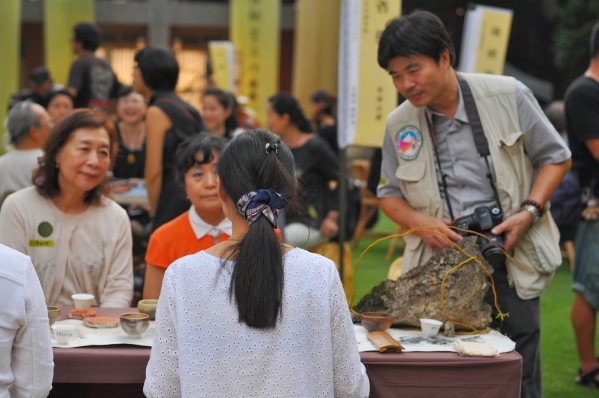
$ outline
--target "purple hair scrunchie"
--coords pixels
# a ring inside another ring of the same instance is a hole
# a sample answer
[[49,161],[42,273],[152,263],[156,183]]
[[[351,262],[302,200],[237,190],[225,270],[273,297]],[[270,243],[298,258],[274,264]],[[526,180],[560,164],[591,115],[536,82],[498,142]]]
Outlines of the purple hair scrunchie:
[[261,189],[259,190],[250,192],[242,196],[237,203],[237,209],[239,214],[247,220],[250,226],[263,214],[276,229],[277,225],[276,220],[279,210],[287,205],[286,204],[281,195],[270,189]]

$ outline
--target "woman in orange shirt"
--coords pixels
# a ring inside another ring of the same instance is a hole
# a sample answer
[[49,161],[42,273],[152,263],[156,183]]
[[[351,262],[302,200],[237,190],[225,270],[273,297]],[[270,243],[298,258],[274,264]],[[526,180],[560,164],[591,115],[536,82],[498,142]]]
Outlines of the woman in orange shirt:
[[188,211],[160,227],[151,235],[146,255],[147,266],[145,276],[143,295],[144,299],[158,299],[165,271],[170,264],[180,258],[207,249],[220,242],[227,240],[231,234],[231,221],[225,217],[217,192],[215,166],[220,153],[226,144],[224,138],[203,134],[198,134],[187,139],[178,146],[176,158],[177,176],[183,186],[192,205]]

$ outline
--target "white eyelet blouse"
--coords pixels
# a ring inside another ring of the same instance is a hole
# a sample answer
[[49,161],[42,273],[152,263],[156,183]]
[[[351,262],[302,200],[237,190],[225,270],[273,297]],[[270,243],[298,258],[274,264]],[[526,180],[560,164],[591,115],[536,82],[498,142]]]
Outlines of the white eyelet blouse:
[[273,330],[259,330],[238,322],[238,314],[234,301],[229,301],[229,287],[233,262],[227,262],[222,272],[218,274],[222,260],[203,252],[180,259],[168,268],[164,279],[156,317],[156,335],[146,373],[144,392],[147,397],[266,397],[368,397],[369,383],[364,367],[361,363],[354,332],[342,285],[333,261],[301,249],[293,249],[284,255],[284,282],[282,316]]

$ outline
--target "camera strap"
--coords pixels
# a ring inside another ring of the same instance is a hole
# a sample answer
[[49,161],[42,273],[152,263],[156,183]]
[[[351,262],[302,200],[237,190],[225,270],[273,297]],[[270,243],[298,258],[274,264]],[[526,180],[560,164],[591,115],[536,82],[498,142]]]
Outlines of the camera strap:
[[452,223],[455,219],[453,211],[450,199],[449,201],[447,181],[446,180],[448,176],[443,173],[437,147],[436,138],[431,120],[425,115],[429,129],[430,134],[433,142],[433,147],[437,164],[441,178],[442,186],[449,213]]
[[486,138],[473,95],[469,85],[463,77],[456,73],[456,76],[461,89],[467,116],[468,117],[477,150],[480,156],[484,158],[488,171],[487,178],[488,178],[495,197],[496,203],[503,215],[503,209],[501,204],[493,175],[488,158],[490,156],[490,152],[487,138]]
[[[461,90],[463,100],[466,112],[473,135],[475,144],[479,155],[484,158],[488,171],[487,177],[493,191],[497,205],[503,214],[502,207],[496,187],[491,168],[488,159],[490,152],[487,138],[486,138],[471,89],[465,79],[456,73],[456,77]],[[448,210],[452,221],[455,220],[452,207],[449,199],[447,183],[446,181],[447,175],[443,173],[438,152],[432,121],[427,116],[426,118],[433,144],[435,156],[441,177],[442,185],[446,202],[448,206]]]

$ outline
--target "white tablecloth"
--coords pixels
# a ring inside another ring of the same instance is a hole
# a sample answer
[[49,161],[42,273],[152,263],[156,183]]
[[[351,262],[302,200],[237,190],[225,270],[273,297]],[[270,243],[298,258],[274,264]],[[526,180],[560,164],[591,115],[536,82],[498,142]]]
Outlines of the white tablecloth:
[[129,337],[120,326],[116,328],[104,328],[100,329],[90,328],[84,325],[82,320],[78,320],[70,319],[56,322],[55,325],[60,324],[68,324],[77,326],[75,332],[68,344],[59,344],[53,336],[52,341],[53,347],[66,348],[71,348],[89,346],[97,346],[121,344],[126,344],[151,347],[153,343],[155,335],[155,321],[151,321],[147,330],[137,339]]
[[[457,339],[469,342],[484,343],[492,344],[499,353],[506,353],[515,349],[515,343],[507,337],[492,329],[489,333],[484,334],[458,335],[454,338],[449,338],[440,334],[433,338],[428,338],[423,335],[421,331],[391,328],[387,330],[387,333],[401,344],[405,348],[404,352],[457,352],[453,347],[453,342]],[[362,325],[354,325],[359,352],[370,351],[377,351],[367,338],[367,331]]]

